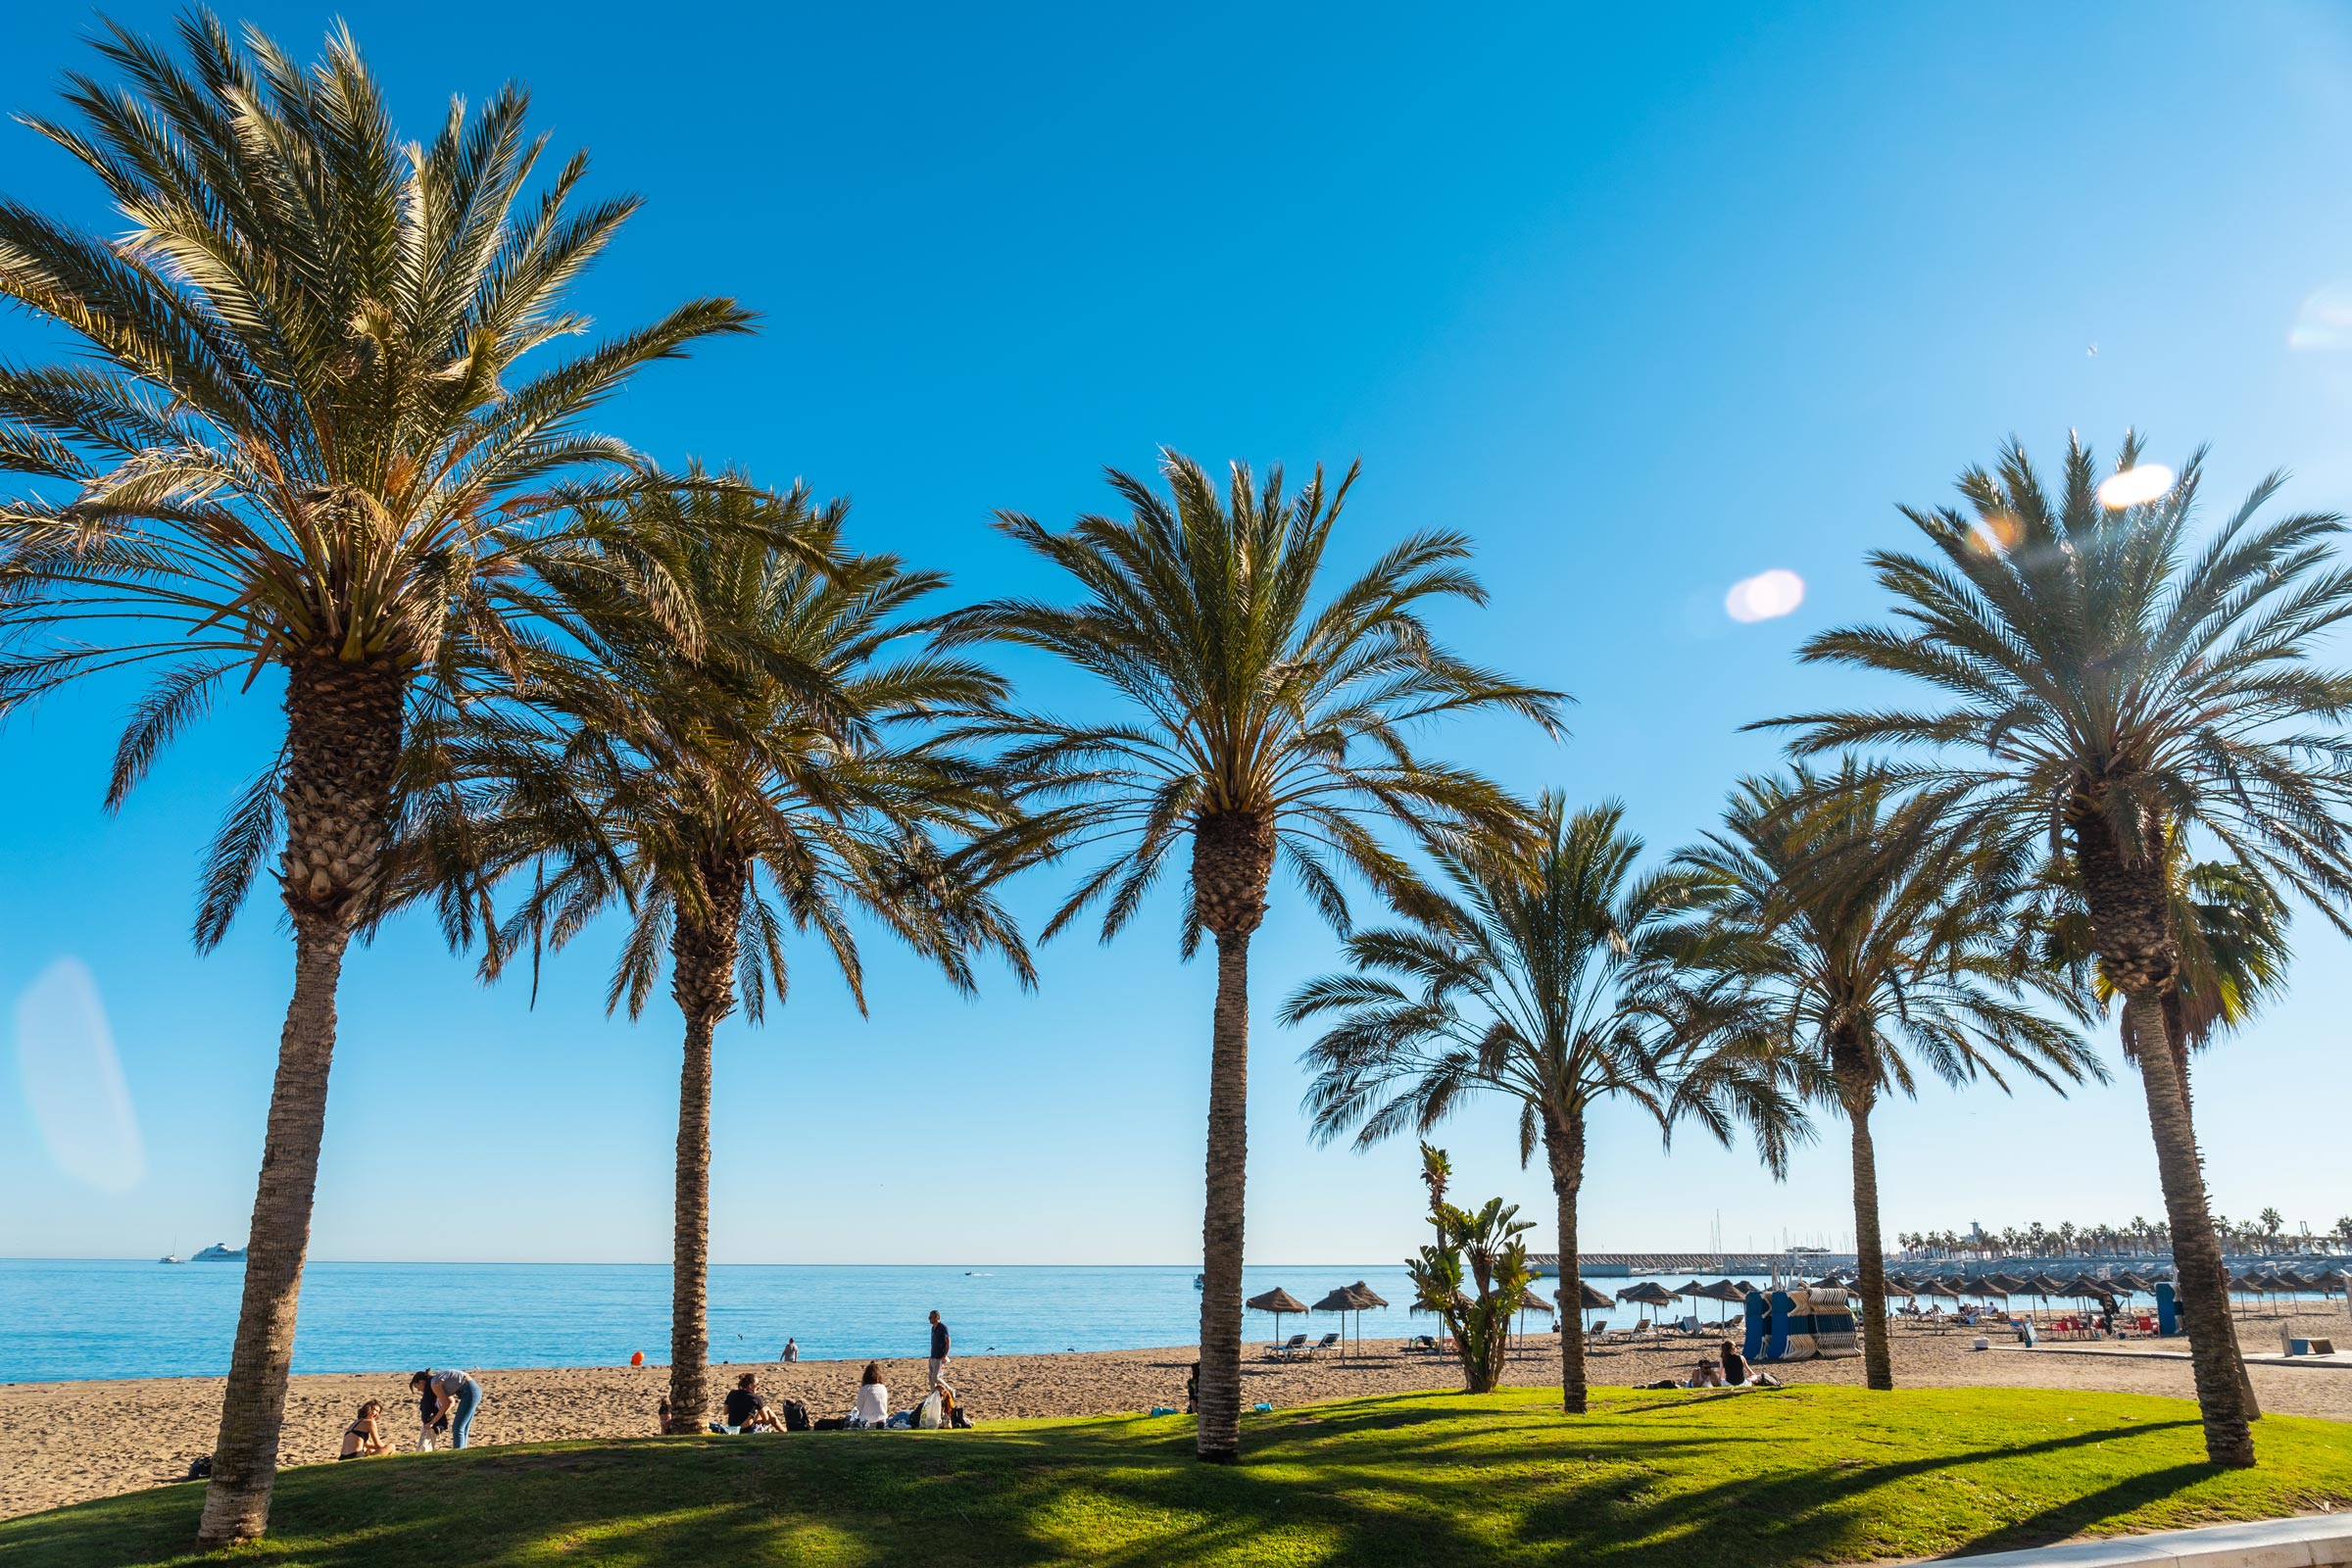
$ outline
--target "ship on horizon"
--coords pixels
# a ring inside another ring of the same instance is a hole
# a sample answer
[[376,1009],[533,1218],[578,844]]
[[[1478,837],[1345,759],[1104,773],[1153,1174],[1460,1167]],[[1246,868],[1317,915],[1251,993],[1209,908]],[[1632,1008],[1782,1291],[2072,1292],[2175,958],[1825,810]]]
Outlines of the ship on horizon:
[[229,1249],[222,1243],[217,1243],[212,1246],[202,1250],[192,1255],[191,1261],[244,1261],[247,1255],[245,1248]]

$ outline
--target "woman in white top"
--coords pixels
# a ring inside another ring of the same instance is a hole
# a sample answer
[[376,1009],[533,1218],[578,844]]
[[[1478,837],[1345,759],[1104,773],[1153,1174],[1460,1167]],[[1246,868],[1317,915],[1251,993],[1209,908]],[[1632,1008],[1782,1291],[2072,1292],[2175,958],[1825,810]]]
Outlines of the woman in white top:
[[854,1426],[884,1426],[889,1416],[888,1392],[877,1362],[869,1362],[862,1375],[850,1419]]

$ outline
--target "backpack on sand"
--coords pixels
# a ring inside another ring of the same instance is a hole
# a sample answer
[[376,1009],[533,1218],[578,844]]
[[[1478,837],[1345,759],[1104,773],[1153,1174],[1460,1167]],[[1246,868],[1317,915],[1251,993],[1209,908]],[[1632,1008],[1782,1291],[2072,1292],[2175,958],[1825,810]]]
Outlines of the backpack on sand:
[[806,1404],[796,1399],[785,1399],[782,1403],[782,1416],[784,1429],[788,1432],[804,1432],[811,1429],[811,1422]]

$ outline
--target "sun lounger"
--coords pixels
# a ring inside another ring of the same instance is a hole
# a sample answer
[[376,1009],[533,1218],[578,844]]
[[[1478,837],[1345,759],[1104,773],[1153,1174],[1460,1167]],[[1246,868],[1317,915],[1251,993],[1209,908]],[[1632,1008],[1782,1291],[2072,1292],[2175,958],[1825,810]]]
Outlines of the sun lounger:
[[1306,1348],[1305,1353],[1311,1358],[1315,1353],[1338,1348],[1342,1346],[1342,1334],[1337,1331],[1328,1332],[1318,1341]]
[[1308,1343],[1308,1336],[1303,1332],[1293,1335],[1288,1341],[1268,1345],[1266,1354],[1268,1359],[1292,1359],[1304,1350]]
[[1652,1327],[1650,1320],[1643,1318],[1632,1329],[1617,1337],[1621,1341],[1629,1341],[1642,1338],[1650,1334]]
[[1587,1333],[1588,1344],[1596,1346],[1607,1343],[1608,1335],[1608,1320],[1596,1320]]

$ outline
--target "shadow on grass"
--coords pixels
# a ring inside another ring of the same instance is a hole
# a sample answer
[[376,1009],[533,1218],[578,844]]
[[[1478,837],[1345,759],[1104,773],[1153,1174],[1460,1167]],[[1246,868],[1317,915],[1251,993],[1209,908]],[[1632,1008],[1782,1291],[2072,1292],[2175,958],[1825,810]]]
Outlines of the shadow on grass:
[[2215,1473],[2209,1464],[2187,1463],[2124,1479],[2098,1492],[2065,1501],[1983,1535],[1955,1550],[1953,1555],[2022,1549],[2045,1545],[2073,1537],[2109,1519],[2174,1498],[2195,1483]]
[[[1871,1405],[1845,1396],[1620,1396],[1566,1423],[1544,1402],[1436,1395],[1353,1401],[1251,1419],[1241,1467],[1194,1463],[1188,1421],[1142,1418],[953,1434],[660,1440],[486,1450],[288,1470],[280,1483],[273,1540],[231,1560],[312,1568],[394,1568],[409,1563],[506,1565],[566,1561],[646,1568],[745,1560],[834,1565],[1147,1565],[1217,1561],[1326,1565],[1330,1568],[1495,1562],[1773,1565],[2032,1544],[2074,1533],[2175,1496],[2209,1472],[2197,1464],[2161,1465],[2088,1491],[2117,1466],[2147,1465],[2190,1419],[2085,1418],[2082,1429],[2008,1440],[1965,1407]],[[185,1563],[202,1489],[189,1484],[0,1526],[0,1559],[66,1568]],[[2099,1443],[2119,1449],[2088,1467],[2066,1458]]]

